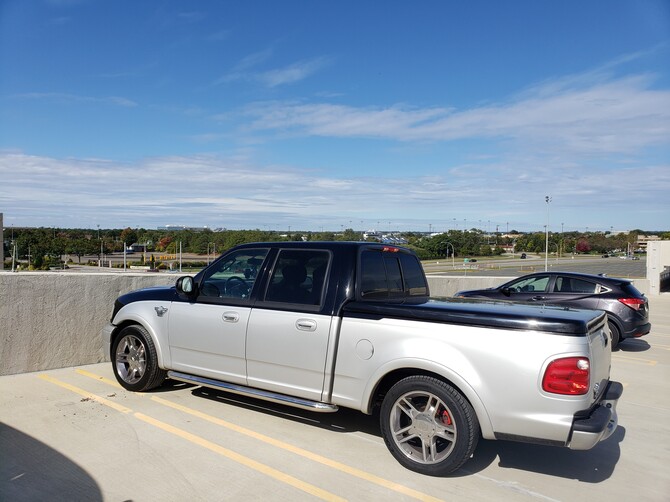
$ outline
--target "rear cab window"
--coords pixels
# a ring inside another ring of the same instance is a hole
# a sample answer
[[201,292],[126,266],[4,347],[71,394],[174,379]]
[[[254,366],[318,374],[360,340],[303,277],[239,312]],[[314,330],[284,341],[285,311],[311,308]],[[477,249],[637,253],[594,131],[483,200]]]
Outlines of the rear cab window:
[[360,254],[359,265],[360,275],[359,284],[360,300],[400,300],[417,297],[426,297],[428,293],[428,287],[419,261],[414,255],[401,250],[398,248],[387,247],[383,248],[364,249]]

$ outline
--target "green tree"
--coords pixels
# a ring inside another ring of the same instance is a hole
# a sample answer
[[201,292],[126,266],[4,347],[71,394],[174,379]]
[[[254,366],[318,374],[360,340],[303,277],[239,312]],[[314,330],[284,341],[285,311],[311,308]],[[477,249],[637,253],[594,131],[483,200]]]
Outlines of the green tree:
[[127,246],[137,243],[137,233],[129,227],[122,230],[119,237],[122,242],[126,243]]

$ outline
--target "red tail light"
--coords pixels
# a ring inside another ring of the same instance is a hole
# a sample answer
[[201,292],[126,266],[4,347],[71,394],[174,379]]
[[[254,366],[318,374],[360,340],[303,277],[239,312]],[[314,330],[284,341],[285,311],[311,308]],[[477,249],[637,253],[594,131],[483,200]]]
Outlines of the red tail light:
[[554,360],[550,363],[545,372],[542,383],[542,387],[544,391],[551,393],[567,395],[582,395],[587,393],[589,389],[590,371],[590,362],[588,358],[580,357],[571,357]]
[[619,298],[620,302],[626,305],[634,310],[638,310],[646,303],[646,299],[636,298]]

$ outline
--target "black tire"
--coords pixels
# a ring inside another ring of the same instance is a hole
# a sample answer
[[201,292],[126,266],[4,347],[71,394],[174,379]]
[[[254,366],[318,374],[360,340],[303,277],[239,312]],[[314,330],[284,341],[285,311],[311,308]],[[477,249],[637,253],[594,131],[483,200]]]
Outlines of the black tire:
[[612,321],[608,319],[608,326],[610,331],[611,337],[611,343],[612,349],[617,348],[621,340],[620,335],[620,331],[616,324]]
[[112,344],[111,356],[114,373],[117,380],[125,389],[137,392],[146,391],[162,385],[168,373],[159,367],[155,346],[151,337],[143,326],[137,325],[132,325],[123,328]]
[[472,406],[458,391],[444,381],[428,376],[411,376],[400,381],[391,388],[383,400],[380,416],[381,432],[388,449],[400,464],[413,471],[432,476],[444,476],[457,470],[471,457],[476,447],[480,433],[480,427]]

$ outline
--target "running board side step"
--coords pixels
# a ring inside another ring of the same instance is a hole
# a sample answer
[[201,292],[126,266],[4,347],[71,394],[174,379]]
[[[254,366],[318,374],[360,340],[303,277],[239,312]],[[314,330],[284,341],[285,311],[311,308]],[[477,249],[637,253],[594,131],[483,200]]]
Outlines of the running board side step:
[[174,371],[168,371],[167,377],[174,380],[220,390],[264,400],[316,412],[329,413],[338,411],[338,406],[332,404],[293,397],[283,394],[275,393],[258,389],[192,375]]

